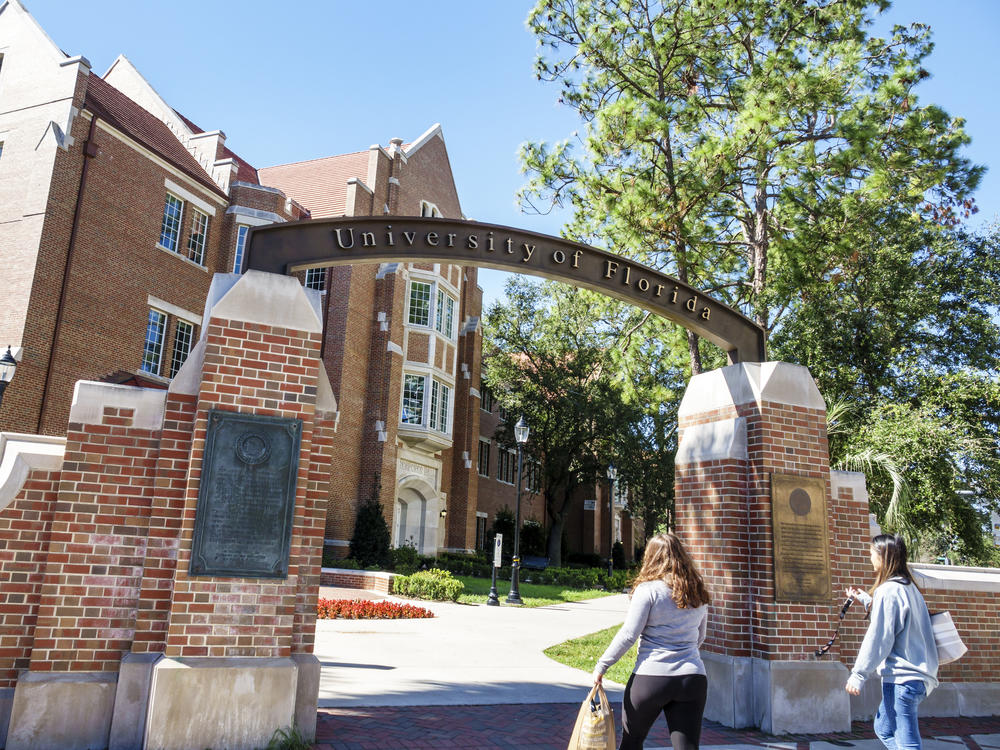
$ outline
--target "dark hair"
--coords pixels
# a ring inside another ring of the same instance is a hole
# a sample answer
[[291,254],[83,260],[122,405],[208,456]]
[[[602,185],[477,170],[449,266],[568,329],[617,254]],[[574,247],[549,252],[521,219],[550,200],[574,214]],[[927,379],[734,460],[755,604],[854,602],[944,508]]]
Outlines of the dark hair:
[[907,564],[907,550],[905,542],[902,536],[898,535],[881,534],[872,539],[871,545],[880,562],[880,566],[876,573],[876,580],[871,589],[872,593],[880,586],[891,578],[904,578],[906,584],[915,584],[913,575]]

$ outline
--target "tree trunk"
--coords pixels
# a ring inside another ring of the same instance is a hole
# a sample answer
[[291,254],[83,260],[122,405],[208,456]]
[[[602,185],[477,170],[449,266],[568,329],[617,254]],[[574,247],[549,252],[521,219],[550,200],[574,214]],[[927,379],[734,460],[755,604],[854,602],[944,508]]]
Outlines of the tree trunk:
[[561,546],[564,521],[562,514],[557,518],[553,517],[552,525],[550,526],[547,544],[547,556],[549,559],[549,565],[555,567],[562,567],[562,562],[561,557],[562,551]]

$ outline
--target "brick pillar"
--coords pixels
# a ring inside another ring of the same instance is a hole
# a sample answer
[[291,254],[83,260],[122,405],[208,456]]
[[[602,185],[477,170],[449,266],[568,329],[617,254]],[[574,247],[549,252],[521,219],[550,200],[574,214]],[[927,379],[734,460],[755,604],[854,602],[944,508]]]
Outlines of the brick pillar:
[[[834,511],[839,524],[848,524],[851,507],[831,501],[825,404],[806,368],[779,362],[734,365],[700,375],[691,380],[679,410],[680,441],[676,461],[676,527],[696,559],[713,595],[708,637],[703,652],[709,674],[710,695],[705,715],[732,727],[757,726],[768,732],[814,732],[847,730],[850,726],[850,704],[844,688],[849,672],[841,663],[830,658],[817,661],[812,652],[828,638],[836,619],[839,595],[832,585],[808,601],[790,601],[776,589],[771,494],[773,474],[817,481],[828,513],[818,527],[832,544],[835,540]],[[831,561],[831,582],[840,585],[844,579],[838,567],[843,559],[836,554]]]

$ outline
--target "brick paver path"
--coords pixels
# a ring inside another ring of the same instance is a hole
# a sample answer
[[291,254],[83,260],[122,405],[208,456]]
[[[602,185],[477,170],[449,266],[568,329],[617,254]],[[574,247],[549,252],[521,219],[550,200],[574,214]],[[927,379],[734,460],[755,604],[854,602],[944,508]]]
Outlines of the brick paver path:
[[[558,703],[461,706],[421,706],[320,709],[318,720],[316,750],[495,750],[499,748],[518,748],[524,750],[566,750],[579,705]],[[808,750],[810,742],[824,742],[849,747],[849,741],[875,738],[869,722],[856,722],[851,733],[820,735],[784,735],[776,738],[753,730],[733,730],[711,722],[705,722],[702,738],[702,747],[738,744],[760,746],[778,743],[790,750],[793,742],[796,750]],[[921,734],[925,737],[961,737],[965,748],[956,744],[956,750],[983,750],[972,736],[1000,734],[1000,716],[990,718],[921,718]],[[659,720],[645,743],[647,748],[670,747],[665,723]],[[620,739],[620,710],[616,710],[616,717]]]

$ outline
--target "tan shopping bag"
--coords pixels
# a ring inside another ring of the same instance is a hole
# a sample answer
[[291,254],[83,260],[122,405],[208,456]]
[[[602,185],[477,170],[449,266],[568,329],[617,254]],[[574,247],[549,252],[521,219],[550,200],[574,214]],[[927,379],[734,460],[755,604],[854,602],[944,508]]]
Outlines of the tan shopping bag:
[[616,750],[616,738],[613,712],[602,685],[596,684],[584,701],[580,709],[569,745],[567,750]]

